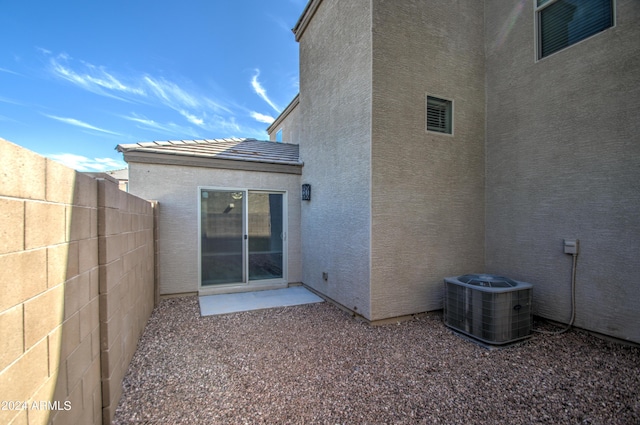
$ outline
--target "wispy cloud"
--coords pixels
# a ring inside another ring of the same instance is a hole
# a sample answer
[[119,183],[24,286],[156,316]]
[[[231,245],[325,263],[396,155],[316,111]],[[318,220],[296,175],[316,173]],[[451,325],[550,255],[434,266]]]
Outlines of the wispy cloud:
[[[135,123],[138,128],[163,133],[163,138],[173,137],[194,138],[217,136],[252,136],[258,134],[263,138],[264,130],[255,128],[250,124],[246,125],[245,119],[249,116],[261,124],[270,124],[275,119],[267,114],[258,113],[232,101],[219,99],[205,95],[189,81],[175,80],[147,73],[135,73],[123,74],[81,60],[77,60],[64,53],[56,55],[43,49],[39,49],[48,59],[48,69],[51,75],[94,94],[120,100],[135,105],[156,107],[158,113],[147,110],[146,116],[139,113],[134,106],[130,115],[118,115],[122,118]],[[259,80],[260,70],[256,69],[251,81],[252,90],[272,108],[279,113],[280,109],[268,96],[266,90]],[[116,133],[73,118],[66,118],[55,115],[47,115],[49,118],[87,129],[112,134]],[[237,121],[241,117],[242,124]]]
[[2,96],[0,96],[0,102],[5,103],[22,106],[26,106],[22,103]]
[[268,104],[277,112],[280,113],[280,109],[272,102],[268,96],[266,91],[258,80],[260,74],[260,70],[256,69],[253,77],[251,81],[251,84],[256,94],[264,100]]
[[104,67],[100,67],[87,63],[83,62],[83,69],[79,71],[74,70],[70,65],[71,58],[65,54],[61,54],[50,58],[49,62],[52,73],[56,76],[81,87],[93,93],[125,100],[122,96],[126,95],[129,96],[146,97],[145,91],[141,88],[131,84],[127,84],[123,82],[118,78],[107,71]]
[[6,73],[20,76],[21,74],[18,73],[14,71],[5,68],[1,68],[0,66],[0,72],[2,72]]
[[268,115],[267,115],[252,111],[250,115],[257,121],[263,123],[270,124],[274,122],[275,120],[274,118]]
[[46,156],[71,168],[80,171],[98,172],[103,171],[117,169],[121,169],[126,167],[126,163],[112,158],[88,158],[84,156],[68,153],[60,153],[58,154],[50,154]]
[[71,125],[91,130],[108,134],[114,135],[121,136],[119,133],[104,129],[73,118],[61,117],[53,115],[42,114],[49,118]]
[[172,122],[162,123],[146,117],[133,114],[129,116],[123,116],[121,117],[137,124],[139,128],[149,130],[151,130],[164,135],[164,138],[169,138],[172,136],[183,137],[187,136],[192,137],[198,137],[198,133],[192,128],[187,126],[182,126]]

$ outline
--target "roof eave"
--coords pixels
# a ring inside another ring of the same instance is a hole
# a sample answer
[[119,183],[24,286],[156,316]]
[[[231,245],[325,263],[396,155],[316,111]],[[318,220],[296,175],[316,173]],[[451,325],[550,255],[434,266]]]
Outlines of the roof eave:
[[299,19],[296,24],[292,30],[295,36],[295,41],[299,42],[303,34],[313,17],[319,6],[322,2],[322,0],[309,0]]
[[299,103],[299,92],[284,110],[279,115],[274,121],[266,130],[268,134],[269,134],[279,126],[282,122],[295,108]]

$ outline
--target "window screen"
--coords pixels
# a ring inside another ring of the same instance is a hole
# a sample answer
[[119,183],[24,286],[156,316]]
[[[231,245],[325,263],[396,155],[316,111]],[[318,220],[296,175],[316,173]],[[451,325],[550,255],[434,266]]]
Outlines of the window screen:
[[538,29],[538,58],[540,59],[613,26],[614,22],[614,11],[613,0],[536,0],[536,10]]
[[427,96],[427,130],[443,133],[452,134],[452,103],[451,101],[430,96]]

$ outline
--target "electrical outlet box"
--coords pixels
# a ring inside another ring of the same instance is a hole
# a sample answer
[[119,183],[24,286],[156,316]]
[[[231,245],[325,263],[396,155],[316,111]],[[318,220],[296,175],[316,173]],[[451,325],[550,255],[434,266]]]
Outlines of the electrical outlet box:
[[579,252],[579,240],[577,239],[565,239],[564,242],[564,253],[567,254],[578,254]]

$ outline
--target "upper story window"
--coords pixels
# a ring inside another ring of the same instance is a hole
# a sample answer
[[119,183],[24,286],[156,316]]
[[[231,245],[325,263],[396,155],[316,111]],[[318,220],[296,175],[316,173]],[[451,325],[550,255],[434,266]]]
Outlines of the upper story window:
[[426,111],[427,130],[447,134],[452,134],[453,130],[452,125],[453,105],[452,101],[431,96],[427,96]]
[[281,127],[276,133],[275,141],[276,140],[278,142],[282,142],[283,140],[282,134],[283,132]]
[[535,0],[538,44],[538,59],[541,59],[571,45],[609,28],[614,25],[614,0]]

